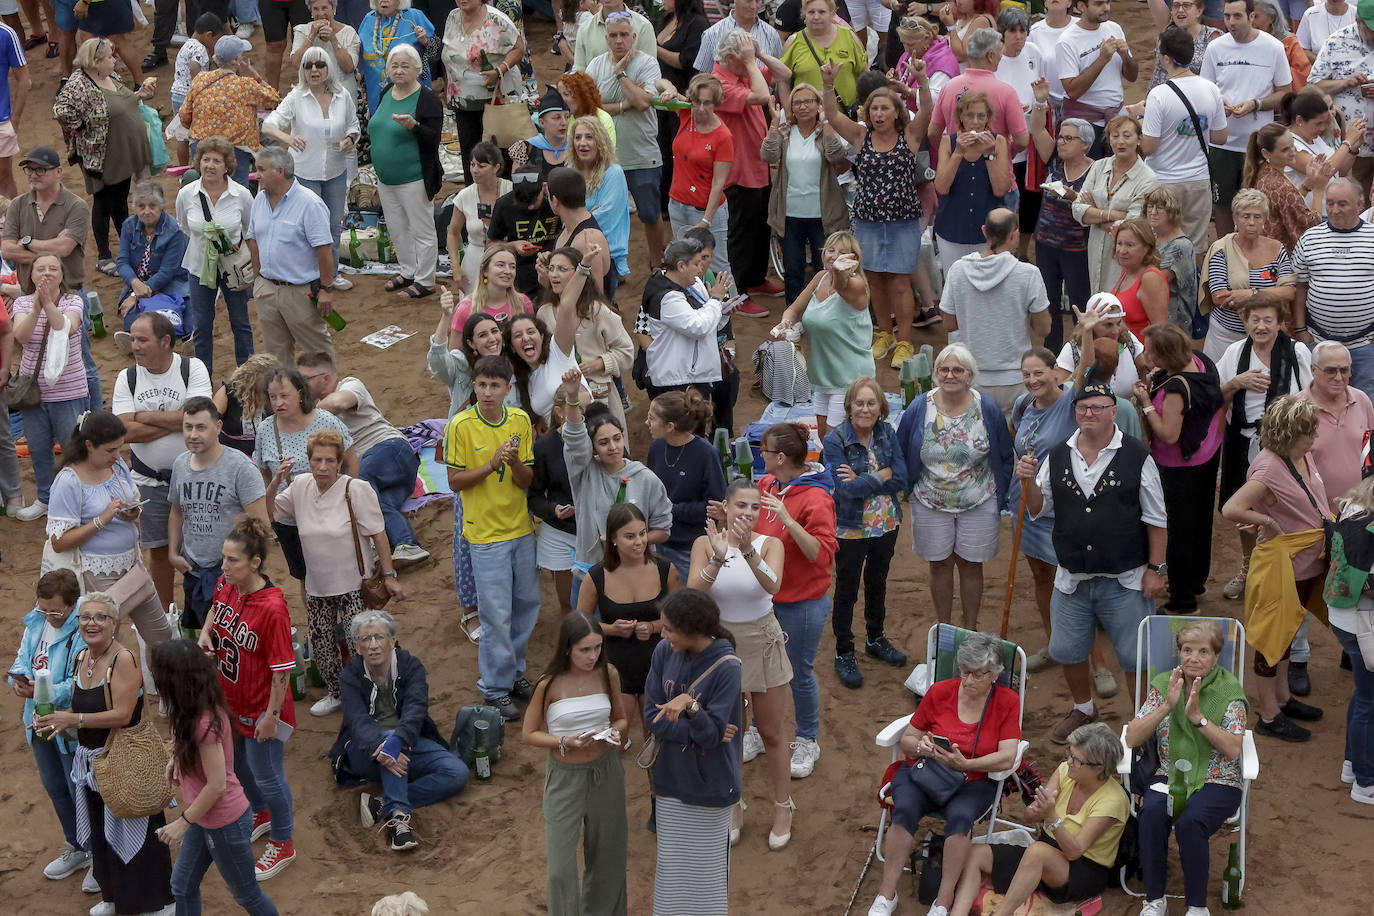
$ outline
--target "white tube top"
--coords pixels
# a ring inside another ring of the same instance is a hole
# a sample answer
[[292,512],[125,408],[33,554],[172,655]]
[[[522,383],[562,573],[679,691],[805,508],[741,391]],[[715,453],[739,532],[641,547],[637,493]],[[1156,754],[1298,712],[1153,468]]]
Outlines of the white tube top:
[[545,715],[547,732],[556,737],[575,737],[591,732],[598,732],[610,727],[611,700],[607,694],[600,693],[557,700],[550,704]]

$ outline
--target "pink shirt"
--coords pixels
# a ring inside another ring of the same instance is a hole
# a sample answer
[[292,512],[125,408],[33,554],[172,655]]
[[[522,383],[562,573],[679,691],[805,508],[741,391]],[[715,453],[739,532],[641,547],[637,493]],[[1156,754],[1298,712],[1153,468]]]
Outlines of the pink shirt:
[[[56,385],[49,386],[41,370],[38,375],[38,382],[43,402],[50,403],[86,397],[88,392],[81,352],[82,324],[84,308],[81,298],[74,294],[64,294],[58,304],[59,312],[75,319],[75,328],[67,338],[67,363]],[[30,341],[22,343],[22,354],[18,374],[31,376],[43,349],[43,335],[47,325],[47,316],[41,310]],[[32,312],[34,307],[34,296],[28,295],[16,298],[10,309],[12,324],[17,325],[21,318]],[[54,338],[49,335],[49,346],[53,345]]]
[[[511,306],[505,298],[489,298],[486,304],[486,314],[499,322],[506,322],[513,316]],[[464,297],[455,308],[451,328],[461,332],[472,313],[473,303],[471,297]],[[522,305],[521,314],[532,314],[533,310],[528,296],[517,292],[517,296]]]
[[[1185,460],[1177,442],[1167,443],[1156,437],[1150,442],[1150,451],[1157,464],[1164,467],[1194,467],[1204,465],[1212,459],[1220,447],[1224,433],[1224,423],[1221,417],[1214,417],[1207,435],[1189,460]],[[1152,403],[1156,410],[1162,412],[1165,399],[1170,392],[1183,397],[1179,382],[1156,392],[1152,398]],[[1194,369],[1200,373],[1205,372],[1205,366],[1198,357],[1194,355],[1193,360]],[[1187,382],[1187,375],[1181,375],[1182,381]]]
[[[226,782],[225,789],[208,812],[202,814],[196,819],[195,825],[217,830],[241,818],[249,806],[241,785],[234,773],[233,731],[228,718],[222,712],[216,713],[206,711],[197,726],[197,733],[200,737],[199,747],[219,743],[222,748],[225,760]],[[198,761],[193,771],[179,773],[184,806],[188,809],[204,789],[207,779]],[[215,737],[211,732],[212,718],[217,716],[219,723],[219,734]]]
[[[288,488],[276,496],[277,514],[295,518],[307,568],[305,583],[307,595],[321,597],[343,595],[360,589],[362,576],[359,572],[355,552],[350,544],[350,517],[345,498],[346,487],[357,521],[364,568],[370,576],[377,562],[370,536],[384,531],[384,523],[376,493],[368,482],[341,474],[327,491],[321,495],[312,473],[304,473],[294,478]],[[348,486],[350,481],[359,486]]]
[[940,133],[957,132],[958,124],[954,109],[959,98],[968,90],[977,90],[986,93],[993,108],[989,129],[995,134],[1006,137],[1011,144],[1016,136],[1028,133],[1026,118],[1015,88],[997,78],[995,72],[979,69],[969,69],[953,79],[941,90],[931,118],[931,126]]
[[[721,81],[723,89],[723,100],[715,112],[733,137],[735,154],[725,187],[736,186],[751,188],[763,188],[769,185],[769,166],[762,161],[760,149],[768,128],[759,104],[748,104],[751,83],[747,76],[738,76],[717,63],[711,73]],[[771,81],[771,72],[763,69],[765,82]]]
[[[1322,518],[1313,505],[1303,487],[1290,471],[1281,457],[1264,448],[1247,471],[1247,480],[1261,481],[1274,497],[1276,502],[1258,510],[1271,515],[1285,534],[1322,527]],[[1312,547],[1295,556],[1293,562],[1296,579],[1300,581],[1319,575],[1323,567],[1321,555],[1323,545],[1320,539]],[[1324,508],[1329,505],[1324,484],[1311,455],[1304,456],[1308,477],[1306,484],[1317,504]]]
[[[1346,405],[1336,414],[1319,407],[1319,433],[1310,454],[1323,477],[1332,512],[1339,512],[1334,501],[1346,494],[1361,481],[1361,456],[1364,434],[1374,428],[1374,405],[1367,394],[1352,385],[1347,388]],[[1310,385],[1298,396],[1310,400]]]

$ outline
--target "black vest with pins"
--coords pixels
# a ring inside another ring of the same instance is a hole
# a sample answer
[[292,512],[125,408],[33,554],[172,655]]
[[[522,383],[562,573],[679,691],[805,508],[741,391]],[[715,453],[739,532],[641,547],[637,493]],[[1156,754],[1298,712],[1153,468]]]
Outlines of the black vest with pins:
[[1148,544],[1140,498],[1141,471],[1149,450],[1133,437],[1123,436],[1121,445],[1091,493],[1085,494],[1074,477],[1070,447],[1066,441],[1051,449],[1049,479],[1054,505],[1053,543],[1059,564],[1069,573],[1117,575],[1145,564],[1148,559]]

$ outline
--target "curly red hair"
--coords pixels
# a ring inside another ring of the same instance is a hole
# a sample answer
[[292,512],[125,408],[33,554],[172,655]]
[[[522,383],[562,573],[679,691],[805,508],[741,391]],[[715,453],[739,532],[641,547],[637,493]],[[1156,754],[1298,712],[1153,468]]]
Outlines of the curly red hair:
[[602,106],[602,98],[595,80],[583,72],[574,71],[562,74],[559,78],[559,82],[567,91],[569,106],[574,116],[594,115]]

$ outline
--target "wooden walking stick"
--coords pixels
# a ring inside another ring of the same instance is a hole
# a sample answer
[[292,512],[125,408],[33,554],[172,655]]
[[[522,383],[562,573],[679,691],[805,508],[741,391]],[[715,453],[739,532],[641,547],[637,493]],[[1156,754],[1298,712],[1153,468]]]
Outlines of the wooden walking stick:
[[[1015,524],[1013,541],[1008,572],[1000,634],[1002,640],[1007,637],[1019,547],[1026,508],[1029,487],[1034,485],[1034,480],[1023,480]],[[1029,447],[1026,456],[1034,459],[1034,447]]]

